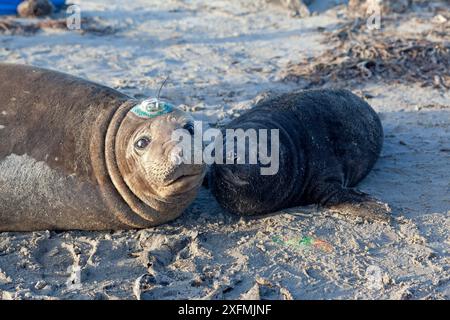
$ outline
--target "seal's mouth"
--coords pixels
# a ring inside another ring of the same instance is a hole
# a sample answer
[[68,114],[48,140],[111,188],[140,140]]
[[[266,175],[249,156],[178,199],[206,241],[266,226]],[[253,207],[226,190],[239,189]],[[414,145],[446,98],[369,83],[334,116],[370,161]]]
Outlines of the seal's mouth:
[[242,177],[242,172],[240,172],[241,174],[234,172],[229,168],[228,168],[224,166],[220,167],[221,178],[222,178],[226,181],[235,185],[240,186],[248,185],[249,184],[249,180],[248,175],[249,174],[245,173],[245,177]]
[[182,175],[179,177],[169,182],[166,186],[171,186],[179,184],[187,183],[199,176],[201,174],[185,174],[187,175]]
[[202,182],[205,174],[205,170],[201,170],[198,172],[186,174],[183,174],[167,182],[164,187],[172,190],[172,194],[179,194],[187,192],[197,188]]

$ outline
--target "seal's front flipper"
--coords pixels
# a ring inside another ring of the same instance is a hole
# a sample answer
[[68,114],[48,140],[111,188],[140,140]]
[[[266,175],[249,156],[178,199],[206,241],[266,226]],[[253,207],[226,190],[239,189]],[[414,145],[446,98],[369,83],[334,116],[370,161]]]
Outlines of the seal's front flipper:
[[325,207],[332,212],[335,212],[344,215],[358,217],[371,222],[377,221],[390,223],[390,215],[391,210],[387,204],[377,201],[373,199],[368,199],[362,202],[345,202],[335,205]]
[[379,201],[365,194],[353,189],[346,189],[344,188],[335,193],[324,205],[329,211],[338,213],[344,215],[363,218],[362,219],[372,222],[376,221],[389,223],[391,210],[388,204]]

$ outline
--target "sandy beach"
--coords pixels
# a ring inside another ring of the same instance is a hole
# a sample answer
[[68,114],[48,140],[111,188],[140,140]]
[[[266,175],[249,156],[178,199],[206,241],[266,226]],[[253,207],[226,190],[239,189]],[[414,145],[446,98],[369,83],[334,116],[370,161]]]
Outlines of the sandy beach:
[[364,22],[349,11],[344,1],[312,1],[308,17],[296,17],[288,9],[258,0],[181,0],[149,1],[88,0],[75,1],[90,28],[81,31],[47,27],[28,33],[0,28],[0,61],[34,65],[73,74],[112,87],[137,98],[154,96],[163,80],[170,76],[161,96],[213,126],[220,126],[268,96],[305,88],[344,87],[363,97],[379,113],[386,137],[382,154],[374,169],[358,188],[391,205],[393,220],[389,225],[348,219],[313,206],[293,208],[258,217],[240,217],[222,210],[208,189],[203,186],[197,198],[179,219],[163,226],[142,230],[111,232],[60,232],[0,233],[0,299],[450,299],[450,68],[450,4],[444,0],[419,3],[405,11],[382,14],[381,29],[370,31]]

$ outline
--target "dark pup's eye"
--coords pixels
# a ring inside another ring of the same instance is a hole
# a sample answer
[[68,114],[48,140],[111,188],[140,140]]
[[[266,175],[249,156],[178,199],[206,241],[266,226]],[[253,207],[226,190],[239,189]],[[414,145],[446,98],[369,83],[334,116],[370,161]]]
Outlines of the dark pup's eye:
[[136,141],[135,146],[137,149],[141,149],[141,150],[146,148],[150,143],[150,139],[147,137],[143,137]]
[[185,124],[183,128],[188,131],[191,135],[194,135],[194,125],[192,123],[189,123]]

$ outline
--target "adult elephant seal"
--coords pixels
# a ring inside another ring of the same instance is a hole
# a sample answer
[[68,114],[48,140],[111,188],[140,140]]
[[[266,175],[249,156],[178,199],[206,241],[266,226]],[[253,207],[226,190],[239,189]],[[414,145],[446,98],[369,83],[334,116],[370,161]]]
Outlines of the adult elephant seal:
[[0,231],[63,230],[73,229],[92,230],[143,228],[158,225],[178,217],[194,198],[206,172],[203,165],[185,165],[172,160],[176,142],[170,137],[174,130],[186,128],[190,131],[192,119],[189,115],[167,103],[157,100],[140,102],[112,89],[65,74],[29,66],[0,64]]
[[[352,188],[369,173],[376,162],[382,148],[383,132],[379,118],[373,109],[363,100],[346,90],[313,90],[283,95],[263,101],[246,113],[229,123],[225,129],[242,129],[245,133],[249,129],[278,129],[279,141],[279,161],[278,172],[271,175],[261,175],[264,166],[259,159],[255,164],[226,164],[225,158],[222,164],[215,164],[211,166],[209,183],[213,193],[222,206],[232,212],[244,215],[260,214],[272,212],[286,208],[311,204],[319,204],[339,213],[354,215],[370,220],[388,220],[389,207]],[[224,140],[223,150],[227,150],[227,139]],[[249,158],[248,147],[244,157]],[[274,142],[268,137],[269,146]]]

